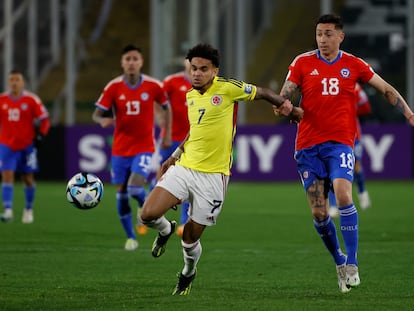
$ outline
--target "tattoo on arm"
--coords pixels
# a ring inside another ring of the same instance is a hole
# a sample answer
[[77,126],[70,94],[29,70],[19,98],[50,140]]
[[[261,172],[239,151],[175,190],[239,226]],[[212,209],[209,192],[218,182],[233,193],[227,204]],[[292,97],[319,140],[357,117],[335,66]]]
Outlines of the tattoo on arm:
[[284,98],[291,99],[293,96],[298,87],[296,83],[290,82],[292,81],[287,80],[284,84],[280,93],[280,95],[284,97]]
[[392,104],[403,114],[405,114],[405,111],[403,102],[401,100],[394,92],[390,91],[386,91],[384,95],[385,95],[386,99]]

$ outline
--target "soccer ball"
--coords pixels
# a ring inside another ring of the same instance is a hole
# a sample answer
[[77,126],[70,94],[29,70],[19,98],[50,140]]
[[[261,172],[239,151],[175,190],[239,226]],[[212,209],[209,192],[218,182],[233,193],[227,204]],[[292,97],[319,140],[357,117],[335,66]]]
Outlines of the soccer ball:
[[66,189],[66,193],[67,199],[71,204],[80,209],[90,209],[96,207],[102,199],[104,188],[102,181],[95,175],[91,173],[80,172],[74,175],[68,182]]

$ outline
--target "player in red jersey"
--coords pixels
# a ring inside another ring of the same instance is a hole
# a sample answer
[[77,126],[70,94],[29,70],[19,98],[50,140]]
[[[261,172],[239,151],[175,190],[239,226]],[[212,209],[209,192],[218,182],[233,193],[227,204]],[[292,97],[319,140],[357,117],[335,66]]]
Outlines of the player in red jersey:
[[[358,239],[358,215],[352,197],[352,186],[354,167],[353,149],[356,132],[356,110],[354,90],[357,82],[368,83],[384,96],[389,103],[397,108],[407,119],[410,125],[414,126],[414,114],[397,90],[384,80],[363,60],[341,50],[340,45],[344,39],[343,24],[342,20],[338,15],[328,14],[320,17],[316,24],[316,37],[317,49],[297,56],[290,65],[286,79],[280,94],[289,100],[299,88],[301,95],[301,107],[304,111],[303,119],[298,125],[295,156],[298,165],[298,169],[311,209],[315,228],[336,263],[339,288],[341,292],[348,292],[353,286],[357,286],[360,282],[357,259]],[[337,235],[335,225],[328,213],[328,191],[333,186],[340,213],[340,227],[347,254],[342,254]],[[274,108],[276,115],[278,110]]]
[[[371,111],[371,105],[369,101],[366,93],[358,82],[355,87],[355,93],[357,109],[356,110],[357,115],[356,119],[357,125],[357,129],[354,147],[355,164],[354,167],[354,179],[357,184],[359,207],[364,210],[370,207],[371,203],[370,197],[365,185],[365,177],[362,163],[363,145],[362,147],[361,137],[362,133],[359,118],[361,116],[369,114]],[[332,190],[329,193],[329,203],[330,201],[329,214],[330,216],[335,218],[339,216],[339,211],[336,205],[336,201],[335,196]]]
[[[146,195],[145,184],[149,175],[152,156],[155,150],[154,125],[154,104],[162,105],[163,111],[163,121],[165,125],[166,132],[161,143],[162,148],[170,147],[171,143],[171,109],[167,98],[162,88],[161,82],[140,72],[144,61],[141,49],[133,45],[128,45],[122,50],[121,63],[123,70],[123,75],[116,77],[107,84],[95,105],[97,105],[92,117],[94,121],[104,127],[114,126],[112,153],[112,181],[116,186],[117,209],[120,220],[127,237],[125,245],[125,250],[135,250],[138,246],[133,224],[132,212],[129,202],[129,196],[138,201],[139,207],[143,205]],[[114,117],[109,117],[104,114],[113,111]]]
[[[172,111],[173,118],[172,121],[172,143],[171,147],[166,149],[160,148],[159,152],[161,160],[160,163],[162,163],[169,158],[173,152],[181,143],[185,139],[189,129],[189,124],[187,111],[186,94],[187,92],[192,86],[190,78],[190,62],[185,58],[183,65],[185,70],[167,76],[163,81],[163,88],[169,99]],[[187,222],[188,216],[189,201],[181,203],[181,211],[180,224],[177,229],[177,235],[182,236],[184,225]]]
[[33,222],[33,206],[36,190],[35,185],[34,172],[38,171],[37,152],[37,148],[42,139],[48,132],[50,128],[50,124],[48,112],[39,97],[35,94],[24,90],[25,84],[23,73],[17,70],[12,70],[8,76],[8,91],[0,94],[0,167],[2,179],[2,197],[4,212],[1,216],[1,220],[6,222],[13,220],[13,202],[15,173],[20,173],[24,184],[24,191],[26,203],[22,218],[22,222],[28,224]]

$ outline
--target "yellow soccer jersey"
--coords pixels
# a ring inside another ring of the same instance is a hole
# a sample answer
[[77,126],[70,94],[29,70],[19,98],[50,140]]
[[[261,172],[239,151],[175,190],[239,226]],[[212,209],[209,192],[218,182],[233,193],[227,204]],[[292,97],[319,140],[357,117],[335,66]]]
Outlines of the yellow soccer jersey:
[[180,159],[177,164],[202,172],[215,173],[222,173],[229,176],[232,163],[232,152],[233,140],[236,130],[237,101],[249,101],[254,99],[256,94],[256,86],[241,81],[219,77],[215,77],[211,86],[204,94],[200,94],[199,90],[191,89],[187,94],[188,116],[190,124],[190,135],[184,146],[184,151]]

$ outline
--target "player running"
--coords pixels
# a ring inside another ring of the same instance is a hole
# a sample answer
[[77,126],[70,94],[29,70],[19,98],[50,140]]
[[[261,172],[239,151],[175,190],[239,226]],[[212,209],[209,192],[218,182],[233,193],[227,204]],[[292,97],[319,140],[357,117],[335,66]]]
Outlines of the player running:
[[[112,80],[107,84],[95,105],[97,105],[92,117],[95,122],[106,128],[114,125],[114,131],[112,149],[112,181],[116,186],[116,198],[118,215],[127,238],[124,248],[129,251],[133,251],[139,246],[134,229],[132,211],[129,202],[129,197],[135,199],[140,207],[142,206],[147,194],[145,187],[146,182],[151,170],[150,169],[153,154],[155,150],[154,135],[154,103],[162,106],[164,112],[163,119],[166,132],[161,144],[165,148],[171,145],[171,112],[169,103],[162,89],[161,82],[140,72],[144,61],[141,49],[133,45],[128,45],[122,50],[121,63],[124,74]],[[112,111],[115,117],[105,116]]]
[[[317,49],[297,56],[290,65],[286,79],[280,94],[289,100],[298,89],[301,93],[301,106],[304,111],[304,117],[298,126],[295,157],[302,182],[312,212],[314,227],[334,260],[336,266],[339,288],[342,293],[350,292],[351,288],[360,284],[359,270],[357,258],[358,244],[358,214],[352,198],[352,183],[354,175],[354,159],[353,150],[356,132],[356,110],[354,90],[357,82],[367,83],[373,87],[404,115],[410,124],[414,127],[414,114],[397,90],[375,73],[369,65],[361,59],[340,49],[340,45],[344,39],[343,24],[342,20],[338,15],[328,14],[320,17],[316,24],[316,37]],[[340,214],[340,228],[345,246],[346,254],[341,251],[335,226],[328,212],[328,192],[332,186],[334,190]],[[278,108],[274,111],[278,115]]]
[[232,79],[226,79],[218,76],[219,66],[219,52],[208,44],[199,44],[190,49],[186,57],[191,62],[191,73],[192,89],[187,93],[188,115],[190,126],[189,134],[185,140],[162,166],[164,174],[148,197],[144,204],[141,216],[142,221],[159,232],[153,244],[152,253],[153,257],[159,257],[164,253],[167,241],[174,232],[176,225],[174,221],[168,221],[164,215],[170,208],[186,200],[190,201],[189,219],[185,225],[181,242],[184,259],[184,267],[179,274],[179,279],[172,295],[186,295],[190,292],[193,281],[196,275],[196,269],[202,250],[200,239],[205,227],[215,225],[219,215],[221,213],[229,179],[232,162],[232,144],[236,128],[237,102],[245,100],[250,101],[257,99],[263,99],[279,107],[283,115],[292,115],[298,121],[301,117],[301,109],[297,108],[293,110],[292,103],[270,90],[240,81]]

